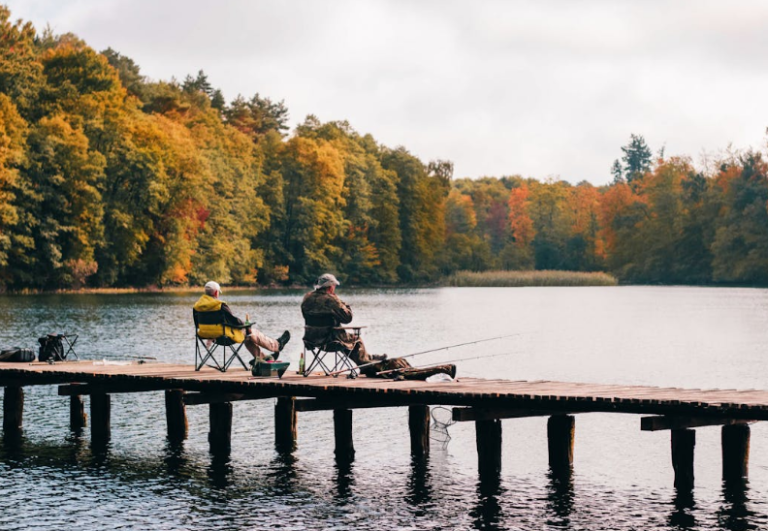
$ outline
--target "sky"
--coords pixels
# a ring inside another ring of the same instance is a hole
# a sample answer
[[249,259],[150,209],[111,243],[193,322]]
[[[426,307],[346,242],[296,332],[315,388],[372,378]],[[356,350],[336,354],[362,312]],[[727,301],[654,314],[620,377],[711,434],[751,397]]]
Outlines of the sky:
[[4,0],[15,18],[33,22],[39,32],[49,25],[56,34],[73,32],[99,51],[110,47],[134,60],[151,80],[181,79],[202,69],[227,99],[258,94],[286,103],[293,127],[312,113],[322,121],[347,120],[354,129],[390,147],[402,145],[425,162],[441,158],[455,163],[454,178],[511,175],[603,184],[611,180],[610,168],[633,133],[643,135],[654,152],[692,157],[695,163],[729,149],[764,149],[768,117],[768,2],[757,0],[635,0],[503,0],[99,0]]

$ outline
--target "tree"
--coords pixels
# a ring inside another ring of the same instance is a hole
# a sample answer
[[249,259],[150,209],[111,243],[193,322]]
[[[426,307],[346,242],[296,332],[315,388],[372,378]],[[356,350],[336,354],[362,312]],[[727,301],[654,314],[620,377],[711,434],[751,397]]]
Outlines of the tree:
[[[263,98],[257,93],[251,99],[246,101],[240,94],[229,106],[224,108],[223,114],[228,123],[240,131],[251,137],[254,141],[258,141],[270,131],[274,131],[283,136],[288,129],[288,122],[289,116],[288,111],[283,101],[274,102],[268,98]],[[306,134],[307,131],[298,131],[299,134]]]
[[435,278],[438,273],[438,254],[443,245],[445,225],[444,218],[444,202],[447,191],[443,177],[435,175],[431,176],[427,174],[427,169],[421,161],[412,155],[403,146],[393,150],[386,150],[382,156],[382,167],[397,174],[397,194],[400,199],[400,231],[402,238],[398,276],[405,281],[424,281]]
[[45,83],[42,65],[38,59],[35,28],[31,23],[19,21],[15,23],[10,22],[10,11],[6,6],[0,5],[0,93],[5,94],[11,98],[19,113],[25,120],[29,121],[35,118],[34,114],[39,98],[39,93]]
[[15,273],[7,269],[10,254],[15,249],[23,254],[31,248],[31,240],[23,238],[23,227],[20,231],[18,225],[25,212],[20,210],[17,198],[25,189],[29,189],[25,174],[19,172],[26,159],[26,143],[28,132],[28,124],[23,120],[15,106],[8,96],[0,93],[0,289],[13,280]]
[[106,57],[109,63],[117,72],[119,76],[121,84],[125,87],[129,94],[143,101],[146,97],[144,89],[146,84],[146,78],[140,72],[140,67],[130,58],[119,53],[111,48],[108,48],[100,53]]
[[732,163],[723,165],[717,180],[717,186],[722,194],[722,213],[718,220],[714,240],[712,244],[713,262],[713,276],[716,281],[768,284],[768,212],[766,208],[768,201],[768,165],[760,152],[748,152]]
[[623,168],[626,181],[630,183],[639,178],[651,168],[652,154],[650,149],[647,145],[642,135],[631,134],[630,144],[621,148],[623,153],[622,160],[624,164]]
[[505,269],[530,269],[534,267],[533,249],[531,245],[536,235],[533,221],[530,214],[531,203],[529,198],[530,191],[526,182],[517,187],[512,189],[509,194],[508,204],[509,208],[509,224],[511,231],[512,243],[508,244],[503,253],[503,260]]
[[613,183],[618,184],[626,181],[624,178],[623,170],[621,164],[618,159],[615,159],[611,168],[611,173],[613,177]]

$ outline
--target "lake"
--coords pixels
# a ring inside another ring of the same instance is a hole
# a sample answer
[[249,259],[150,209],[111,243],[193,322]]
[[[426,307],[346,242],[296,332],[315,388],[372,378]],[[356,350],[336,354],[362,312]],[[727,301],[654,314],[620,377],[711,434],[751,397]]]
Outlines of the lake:
[[[230,459],[213,458],[207,450],[208,407],[187,407],[190,437],[179,450],[167,444],[163,392],[112,395],[112,440],[107,452],[91,452],[87,430],[82,437],[68,431],[69,402],[51,386],[26,388],[24,437],[20,444],[5,440],[0,448],[0,530],[155,530],[336,529],[564,529],[568,530],[717,529],[768,529],[768,429],[764,423],[753,424],[749,482],[739,489],[723,485],[720,476],[720,427],[697,428],[696,486],[691,496],[674,491],[669,432],[641,432],[639,416],[597,413],[577,415],[574,472],[570,483],[549,478],[545,417],[503,421],[503,468],[500,484],[488,485],[478,481],[473,423],[451,425],[448,445],[434,442],[428,462],[410,460],[406,408],[354,411],[355,462],[338,466],[333,457],[333,428],[331,412],[299,413],[298,449],[291,457],[279,456],[273,446],[273,400],[234,403],[233,447]],[[459,376],[712,388],[767,388],[768,290],[685,287],[608,287],[600,288],[463,288],[338,291],[352,307],[369,351],[392,356],[507,334],[505,339],[418,356],[415,365],[457,359]],[[0,346],[36,346],[36,337],[53,331],[80,334],[76,349],[82,359],[125,359],[145,355],[167,362],[193,363],[195,337],[190,313],[198,293],[167,294],[40,295],[0,297]],[[265,333],[276,337],[287,327],[293,336],[284,353],[298,363],[303,325],[299,308],[301,291],[225,291],[224,298],[240,317],[247,312]]]

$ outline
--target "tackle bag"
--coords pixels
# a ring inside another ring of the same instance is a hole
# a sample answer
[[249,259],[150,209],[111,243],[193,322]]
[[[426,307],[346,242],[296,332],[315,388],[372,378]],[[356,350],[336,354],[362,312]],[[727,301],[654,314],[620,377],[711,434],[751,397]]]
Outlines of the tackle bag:
[[0,351],[0,362],[30,362],[35,361],[35,354],[33,350],[19,347],[12,347],[14,348],[5,349]]
[[39,338],[38,341],[40,344],[38,358],[39,361],[43,362],[51,360],[54,361],[60,361],[64,360],[64,346],[63,342],[64,338],[64,334],[49,334]]

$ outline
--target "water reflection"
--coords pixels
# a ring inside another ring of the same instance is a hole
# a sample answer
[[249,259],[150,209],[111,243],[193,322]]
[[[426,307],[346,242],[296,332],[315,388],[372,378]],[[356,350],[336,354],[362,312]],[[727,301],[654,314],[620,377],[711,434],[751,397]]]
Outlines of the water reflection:
[[433,487],[428,458],[424,456],[412,456],[411,461],[411,469],[408,478],[408,487],[407,491],[406,502],[418,510],[414,514],[421,515],[425,514],[424,506],[431,503],[433,499]]
[[296,465],[297,459],[292,453],[278,453],[271,463],[270,471],[267,476],[272,480],[272,494],[278,496],[289,495],[297,490],[298,486],[298,473]]
[[555,525],[559,528],[568,528],[570,524],[570,516],[573,510],[574,504],[573,473],[570,469],[558,472],[556,472],[550,469],[548,476],[549,481],[547,491],[547,512],[549,516],[549,524]]
[[680,487],[675,489],[675,496],[673,500],[673,509],[668,518],[668,525],[674,529],[691,529],[697,527],[697,522],[694,513],[696,506],[693,490],[691,487]]
[[355,486],[353,460],[342,457],[337,457],[335,466],[336,474],[335,480],[336,488],[336,493],[334,498],[337,505],[343,506],[352,503],[353,493],[353,487]]
[[749,502],[748,493],[749,487],[747,478],[740,479],[731,479],[723,481],[722,490],[722,503],[717,512],[718,521],[722,529],[730,531],[740,531],[752,529],[759,529],[757,525],[751,523],[755,514],[747,506]]
[[480,475],[480,479],[477,484],[477,503],[470,513],[474,524],[474,528],[494,531],[506,529],[501,523],[503,517],[500,500],[504,494],[504,490],[501,486],[501,480],[500,473],[488,473]]
[[188,460],[185,453],[183,444],[173,441],[166,440],[166,445],[163,459],[167,473],[171,476],[179,476],[184,468],[186,468],[188,464]]
[[210,465],[207,468],[207,474],[211,486],[216,489],[226,489],[230,484],[230,479],[233,473],[233,468],[229,454],[225,453],[226,454],[212,454]]

